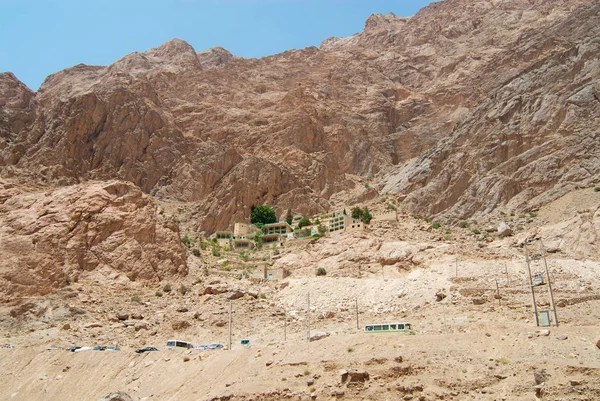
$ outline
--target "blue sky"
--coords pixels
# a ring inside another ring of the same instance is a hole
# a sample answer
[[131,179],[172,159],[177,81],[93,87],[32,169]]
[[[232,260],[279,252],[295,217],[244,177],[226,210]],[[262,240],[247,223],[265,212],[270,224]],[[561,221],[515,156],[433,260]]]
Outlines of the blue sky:
[[10,71],[33,90],[37,89],[47,75],[80,63],[95,65],[107,65],[132,52],[148,50],[176,37],[189,42],[198,52],[216,46],[225,47],[235,55],[245,57],[259,57],[318,44],[330,36],[348,36],[363,30],[365,20],[372,14],[393,12],[400,16],[410,16],[432,0],[157,0],[0,0],[0,72]]

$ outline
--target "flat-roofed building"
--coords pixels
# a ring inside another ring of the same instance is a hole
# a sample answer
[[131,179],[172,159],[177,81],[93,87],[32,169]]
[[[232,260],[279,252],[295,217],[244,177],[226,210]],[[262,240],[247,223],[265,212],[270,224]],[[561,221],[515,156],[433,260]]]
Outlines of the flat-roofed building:
[[286,222],[281,222],[277,223],[265,224],[264,229],[264,231],[265,235],[278,234],[284,235],[293,232],[293,228]]

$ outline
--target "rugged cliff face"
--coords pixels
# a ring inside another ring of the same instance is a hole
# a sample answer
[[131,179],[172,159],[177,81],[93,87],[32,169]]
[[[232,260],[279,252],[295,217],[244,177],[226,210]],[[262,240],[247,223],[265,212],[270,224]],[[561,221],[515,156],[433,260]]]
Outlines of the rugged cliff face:
[[29,295],[50,293],[55,289],[78,280],[80,276],[99,274],[104,278],[114,279],[156,281],[187,274],[186,255],[179,237],[179,229],[176,223],[164,216],[148,197],[132,184],[115,181],[103,183],[93,182],[51,189],[19,185],[8,181],[0,180],[0,253],[3,257],[0,261],[0,300],[5,301]]
[[252,204],[273,203],[281,212],[290,207],[298,212],[312,213],[328,208],[330,196],[355,185],[345,174],[361,175],[382,191],[409,193],[404,208],[424,214],[461,218],[506,205],[517,207],[533,206],[599,178],[597,124],[600,111],[598,101],[598,47],[600,6],[592,0],[512,0],[506,1],[450,0],[430,5],[409,19],[380,14],[369,18],[362,33],[346,38],[330,38],[317,47],[290,51],[257,60],[236,58],[222,48],[198,53],[187,43],[176,39],[143,53],[133,53],[105,68],[80,65],[49,76],[35,94],[8,73],[0,76],[0,165],[3,177],[15,176],[52,184],[71,185],[84,180],[122,179],[133,183],[150,195],[194,204],[200,230],[210,231],[246,217]]

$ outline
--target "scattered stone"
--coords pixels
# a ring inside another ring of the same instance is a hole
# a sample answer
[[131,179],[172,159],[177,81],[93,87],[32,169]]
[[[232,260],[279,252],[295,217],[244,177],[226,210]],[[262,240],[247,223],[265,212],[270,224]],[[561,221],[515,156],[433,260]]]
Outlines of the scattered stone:
[[129,319],[129,314],[123,314],[119,313],[121,314],[117,314],[117,319],[121,321],[124,321]]
[[481,305],[485,304],[486,300],[482,297],[476,297],[472,299],[473,304],[476,305]]
[[403,361],[403,356],[399,355],[400,356],[396,356],[394,359],[394,361],[398,363],[402,363]]
[[171,326],[174,331],[181,331],[191,326],[192,325],[188,322],[184,320],[180,320],[182,321],[177,321],[173,322]]
[[315,383],[314,379],[310,378],[312,379],[308,379],[307,382],[307,386],[311,386],[314,385],[314,381]]
[[227,298],[227,299],[232,300],[238,299],[243,297],[245,295],[244,292],[243,292],[239,290],[234,290]]
[[508,224],[504,222],[503,222],[499,224],[498,229],[498,236],[501,238],[507,237],[512,235],[513,234],[512,230]]
[[570,380],[570,385],[573,386],[580,386],[581,384],[581,382],[576,380]]
[[488,337],[491,337],[491,334],[487,332],[484,334]]
[[135,331],[146,330],[150,329],[149,328],[149,326],[147,322],[139,322],[141,323],[137,323],[134,325]]
[[439,302],[441,301],[447,297],[447,295],[442,292],[438,292],[434,295],[436,296],[436,301]]
[[543,330],[538,330],[537,332],[537,336],[549,336],[550,334],[550,330],[545,329]]
[[567,340],[568,338],[568,336],[563,334],[564,335],[560,335],[556,337],[559,340]]
[[598,340],[597,340],[596,344],[595,344],[598,349],[600,349],[600,339]]
[[184,313],[189,311],[189,308],[188,308],[184,306],[185,307],[180,307],[175,310],[180,313]]
[[340,371],[341,377],[341,382],[344,383],[347,381],[352,382],[363,382],[369,380],[369,373],[365,371],[360,371],[352,369],[348,370],[346,370]]
[[190,359],[189,356],[184,356],[183,358],[183,362],[187,362],[191,360]]
[[408,295],[408,290],[405,288],[404,288],[400,290],[396,293],[396,296],[397,298],[401,298],[407,295]]
[[132,397],[128,395],[128,394],[124,392],[119,391],[117,392],[112,392],[100,399],[98,400],[101,401],[133,401]]
[[267,366],[271,366],[274,362],[273,360],[269,360],[264,364]]
[[549,378],[549,374],[544,370],[546,369],[536,369],[534,372],[534,381],[536,386],[546,382]]
[[132,314],[131,317],[131,319],[138,320],[143,320],[144,316],[141,314]]
[[250,290],[246,293],[253,298],[255,298],[255,299],[259,297],[259,292],[255,290]]
[[209,286],[204,289],[203,294],[206,295],[206,294],[215,295],[226,293],[228,291],[226,287],[222,286]]
[[65,323],[62,327],[63,330],[69,330],[71,329],[71,325],[69,323]]
[[84,327],[88,329],[91,328],[100,328],[104,326],[100,323],[98,322],[94,322],[92,323],[86,324]]
[[330,334],[326,332],[316,331],[311,331],[309,339],[309,342],[317,341],[324,338],[328,337]]

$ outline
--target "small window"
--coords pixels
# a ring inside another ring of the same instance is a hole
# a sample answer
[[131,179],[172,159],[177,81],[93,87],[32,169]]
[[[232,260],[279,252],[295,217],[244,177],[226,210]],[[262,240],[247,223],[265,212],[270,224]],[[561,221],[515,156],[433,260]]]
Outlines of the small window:
[[380,331],[382,330],[382,326],[380,325],[375,325],[374,327],[374,331]]
[[396,330],[397,329],[397,325],[395,324],[391,324],[390,326],[392,330]]
[[403,330],[405,327],[405,325],[403,324],[398,324],[398,328],[399,330]]
[[389,325],[383,325],[382,328],[383,331],[388,331],[389,329]]

